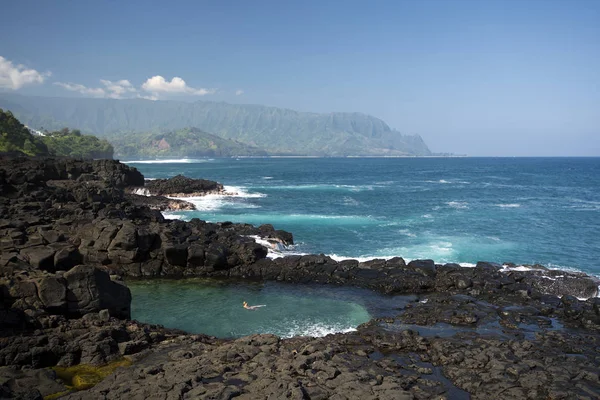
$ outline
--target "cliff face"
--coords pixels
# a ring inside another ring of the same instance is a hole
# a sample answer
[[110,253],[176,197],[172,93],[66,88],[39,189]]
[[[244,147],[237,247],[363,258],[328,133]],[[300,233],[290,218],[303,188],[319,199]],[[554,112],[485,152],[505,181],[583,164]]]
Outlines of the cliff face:
[[430,150],[419,135],[404,135],[392,129],[383,121],[372,116],[358,113],[331,113],[327,114],[309,113],[257,105],[239,105],[200,101],[192,103],[172,101],[149,101],[141,99],[130,99],[126,100],[28,97],[5,93],[0,95],[0,107],[10,108],[22,121],[35,128],[57,129],[67,126],[77,127],[85,132],[103,135],[119,132],[154,132],[179,129],[186,127],[195,127],[222,137],[258,147],[272,153],[303,154],[333,156],[358,155],[431,155]]

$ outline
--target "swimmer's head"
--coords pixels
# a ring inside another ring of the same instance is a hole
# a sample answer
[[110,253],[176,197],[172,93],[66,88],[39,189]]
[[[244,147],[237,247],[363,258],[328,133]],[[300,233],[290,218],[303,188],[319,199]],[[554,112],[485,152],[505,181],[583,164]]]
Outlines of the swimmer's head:
[[247,304],[247,302],[244,301],[243,304],[245,307]]

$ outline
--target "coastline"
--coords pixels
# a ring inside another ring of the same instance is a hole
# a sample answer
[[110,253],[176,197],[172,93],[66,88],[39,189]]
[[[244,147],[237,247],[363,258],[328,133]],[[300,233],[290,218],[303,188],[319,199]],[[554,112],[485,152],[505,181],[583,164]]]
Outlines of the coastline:
[[[2,215],[11,216],[0,223],[5,239],[2,243],[2,334],[0,352],[4,376],[12,375],[12,382],[32,381],[31,373],[17,374],[18,368],[28,367],[40,373],[48,367],[87,364],[102,365],[127,357],[132,364],[87,390],[65,394],[65,398],[120,398],[125,395],[181,392],[182,396],[220,396],[233,393],[240,398],[285,397],[287,392],[315,398],[339,394],[346,397],[398,396],[428,398],[467,396],[505,398],[543,398],[568,393],[584,396],[600,389],[592,371],[597,370],[600,323],[597,282],[580,274],[539,269],[526,271],[483,262],[470,269],[450,264],[438,265],[432,260],[375,259],[370,261],[336,260],[323,255],[301,255],[269,259],[267,249],[248,235],[292,245],[293,236],[266,224],[257,228],[247,224],[165,221],[160,212],[128,203],[123,190],[143,185],[144,178],[137,170],[113,161],[1,159]],[[130,294],[123,277],[183,277],[188,276],[215,277],[360,286],[392,295],[413,294],[418,300],[398,312],[396,317],[369,321],[354,332],[318,338],[301,337],[282,340],[271,335],[256,335],[231,341],[189,334],[129,320]],[[474,330],[466,341],[460,332],[448,337],[431,336],[411,329],[395,328],[399,324],[434,327],[440,324],[476,327],[498,324],[492,337]],[[579,374],[578,388],[551,365],[561,363]],[[45,382],[54,390],[61,385],[51,372],[44,372]],[[2,382],[2,389],[17,393],[24,387]],[[578,358],[569,358],[576,342]],[[275,370],[262,370],[266,365],[276,365]],[[92,293],[80,290],[87,287],[97,288]],[[79,332],[66,339],[65,331]],[[574,296],[588,294],[586,302]],[[487,362],[477,361],[485,355]]]

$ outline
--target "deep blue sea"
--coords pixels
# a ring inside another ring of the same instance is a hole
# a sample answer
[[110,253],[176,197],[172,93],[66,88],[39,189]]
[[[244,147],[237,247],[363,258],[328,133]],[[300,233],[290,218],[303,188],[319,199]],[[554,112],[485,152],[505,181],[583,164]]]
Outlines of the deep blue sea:
[[553,268],[582,270],[600,277],[600,158],[239,158],[151,162],[129,162],[149,178],[166,178],[180,174],[219,181],[237,196],[209,196],[191,199],[199,210],[169,214],[170,218],[190,219],[196,217],[210,221],[228,221],[258,224],[269,223],[294,234],[296,245],[288,249],[281,249],[283,253],[324,253],[337,259],[344,258],[368,259],[400,256],[406,259],[429,258],[439,263],[455,262],[468,266],[482,260],[501,263],[540,264]]

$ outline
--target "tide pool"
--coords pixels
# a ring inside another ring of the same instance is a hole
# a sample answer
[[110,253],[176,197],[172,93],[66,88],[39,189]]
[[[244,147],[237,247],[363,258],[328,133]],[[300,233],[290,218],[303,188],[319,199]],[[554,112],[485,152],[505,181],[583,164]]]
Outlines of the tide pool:
[[[365,289],[334,287],[315,285],[295,285],[273,282],[258,283],[248,282],[232,282],[197,278],[180,280],[127,281],[132,293],[132,319],[184,330],[193,333],[202,333],[223,338],[239,337],[257,333],[272,333],[281,337],[306,336],[323,336],[331,333],[348,332],[375,316],[391,315],[408,301],[412,300],[411,296],[386,297]],[[244,300],[251,305],[265,305],[255,310],[243,309]]]

